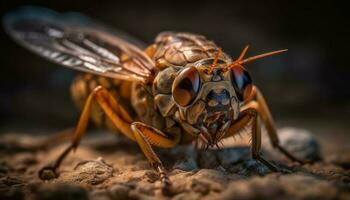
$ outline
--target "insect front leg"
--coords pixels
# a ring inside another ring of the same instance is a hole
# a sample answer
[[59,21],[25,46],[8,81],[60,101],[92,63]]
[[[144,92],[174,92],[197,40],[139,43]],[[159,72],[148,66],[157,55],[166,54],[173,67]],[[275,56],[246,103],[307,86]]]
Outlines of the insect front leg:
[[132,120],[130,116],[127,112],[114,98],[108,91],[101,86],[97,86],[91,93],[88,97],[82,112],[77,126],[74,132],[73,138],[71,143],[60,155],[55,161],[52,165],[46,166],[42,168],[39,172],[39,177],[43,180],[57,178],[58,174],[57,170],[64,159],[71,151],[77,148],[81,139],[84,135],[88,124],[91,112],[92,103],[96,100],[96,101],[103,111],[107,116],[120,131],[127,137],[132,140],[136,140],[130,127]]
[[266,160],[260,155],[261,147],[261,125],[260,118],[258,114],[259,107],[257,103],[253,101],[249,103],[242,109],[242,112],[247,113],[251,116],[252,120],[252,144],[251,142],[252,150],[251,148],[252,153],[252,157],[257,160],[258,160],[266,166],[272,171],[277,172],[279,171],[276,166],[275,166]]
[[155,128],[140,122],[134,122],[131,126],[135,136],[136,140],[144,154],[150,162],[152,167],[159,173],[161,184],[162,182],[162,188],[163,192],[168,192],[171,183],[166,173],[166,171],[161,161],[154,151],[151,146],[152,145],[163,148],[171,148],[175,146],[179,143],[180,139],[180,134],[176,134],[170,135],[166,134]]
[[252,128],[252,140],[251,149],[252,157],[257,160],[258,160],[266,166],[272,171],[276,172],[279,170],[275,166],[266,160],[260,155],[261,145],[261,129],[260,118],[258,114],[258,107],[256,102],[251,102],[247,104],[243,107],[245,108],[241,109],[239,118],[232,124],[224,138],[230,137],[234,135],[246,126],[251,122]]
[[299,159],[294,156],[283,147],[280,145],[278,135],[276,130],[274,121],[271,114],[266,102],[263,96],[259,90],[256,86],[253,86],[251,93],[245,102],[256,102],[256,104],[257,110],[267,130],[268,135],[271,143],[274,148],[276,148],[287,157],[291,160],[303,164],[307,163],[309,161],[304,161]]

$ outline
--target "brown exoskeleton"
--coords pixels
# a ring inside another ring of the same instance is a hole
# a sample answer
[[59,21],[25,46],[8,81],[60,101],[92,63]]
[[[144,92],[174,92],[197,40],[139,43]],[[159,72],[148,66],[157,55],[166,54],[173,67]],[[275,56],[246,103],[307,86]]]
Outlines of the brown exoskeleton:
[[[81,23],[71,15],[64,15],[41,9],[25,9],[8,15],[4,21],[5,28],[12,37],[21,44],[40,55],[56,63],[87,73],[76,78],[72,86],[72,94],[74,99],[82,108],[82,113],[74,134],[72,142],[58,158],[52,166],[48,166],[41,170],[39,174],[43,179],[48,172],[54,173],[58,177],[57,171],[62,161],[70,151],[77,148],[81,139],[85,133],[91,115],[95,123],[105,125],[119,132],[124,136],[138,143],[141,149],[153,167],[159,174],[161,180],[165,187],[170,183],[161,161],[151,147],[171,148],[179,144],[189,143],[193,141],[199,141],[209,147],[216,146],[219,141],[233,136],[250,122],[252,126],[252,157],[258,160],[273,171],[279,171],[274,165],[267,161],[259,154],[261,145],[261,122],[265,125],[272,144],[276,148],[293,161],[300,161],[280,146],[273,119],[266,103],[258,88],[253,84],[250,75],[242,65],[248,62],[285,51],[285,50],[271,52],[248,58],[244,58],[248,48],[246,47],[237,59],[233,59],[225,53],[213,42],[202,36],[189,33],[164,32],[158,35],[154,44],[149,46],[143,51],[117,34],[113,34],[105,28],[84,18]],[[120,101],[127,100],[137,116],[133,119]],[[105,113],[106,118],[98,114],[101,110]]]

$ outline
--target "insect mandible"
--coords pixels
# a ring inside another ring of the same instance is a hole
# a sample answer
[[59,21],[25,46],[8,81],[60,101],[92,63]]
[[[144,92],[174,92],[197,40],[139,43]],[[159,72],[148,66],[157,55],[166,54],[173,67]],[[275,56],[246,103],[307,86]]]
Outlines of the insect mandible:
[[[41,8],[24,8],[5,16],[4,25],[7,32],[19,43],[30,50],[56,63],[85,73],[77,76],[72,85],[72,96],[76,103],[83,109],[71,143],[55,161],[52,165],[44,167],[38,174],[44,180],[49,172],[58,178],[58,168],[65,157],[73,150],[77,148],[81,139],[84,135],[90,118],[97,124],[106,126],[137,143],[153,167],[158,173],[164,189],[170,186],[170,182],[163,164],[152,148],[153,145],[162,148],[172,148],[179,144],[198,142],[202,144],[207,148],[218,146],[219,142],[226,138],[232,137],[243,128],[251,123],[251,149],[252,157],[265,165],[272,171],[278,171],[277,167],[263,158],[260,154],[261,140],[261,123],[265,125],[268,135],[273,146],[293,161],[303,162],[292,155],[280,145],[274,122],[264,98],[259,90],[253,83],[251,77],[243,64],[257,59],[286,51],[280,50],[245,58],[248,47],[244,49],[238,58],[234,59],[224,52],[213,42],[200,35],[178,32],[163,32],[156,37],[155,42],[143,50],[137,41],[114,31],[86,17],[75,14],[60,14]],[[121,100],[126,101],[136,114],[132,117]],[[102,110],[104,117],[98,114]]]

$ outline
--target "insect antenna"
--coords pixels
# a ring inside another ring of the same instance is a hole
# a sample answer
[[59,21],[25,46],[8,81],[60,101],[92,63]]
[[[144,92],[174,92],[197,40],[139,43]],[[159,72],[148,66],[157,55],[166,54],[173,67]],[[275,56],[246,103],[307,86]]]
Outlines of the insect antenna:
[[249,45],[247,45],[243,50],[240,55],[238,59],[235,61],[241,61],[244,57],[247,52],[247,51],[249,47]]
[[238,64],[242,64],[253,61],[254,60],[259,59],[265,57],[271,56],[277,54],[288,51],[288,49],[281,49],[283,50],[279,50],[266,53],[254,56],[243,60],[238,63]]
[[222,49],[220,47],[219,49],[218,47],[217,52],[213,61],[213,62],[210,67],[209,71],[210,75],[213,71],[213,70],[216,66],[218,62],[218,60],[222,53]]
[[233,67],[237,65],[241,65],[247,63],[261,58],[270,56],[284,52],[288,51],[288,49],[284,49],[275,51],[269,52],[254,56],[244,59],[243,58],[245,55],[249,47],[249,45],[247,45],[243,50],[238,59],[232,63],[228,66],[229,68]]

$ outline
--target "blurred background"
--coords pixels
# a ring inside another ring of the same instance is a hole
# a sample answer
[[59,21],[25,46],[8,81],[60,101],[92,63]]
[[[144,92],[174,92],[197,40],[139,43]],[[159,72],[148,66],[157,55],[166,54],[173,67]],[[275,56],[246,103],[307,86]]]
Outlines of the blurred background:
[[[350,68],[348,62],[350,41],[348,32],[349,20],[347,7],[339,1],[316,2],[304,1],[299,3],[294,1],[235,1],[223,2],[202,0],[197,2],[181,1],[120,1],[58,0],[54,1],[38,0],[31,1],[1,0],[1,15],[22,5],[33,5],[46,7],[60,12],[77,11],[134,36],[145,42],[150,44],[159,32],[167,30],[184,31],[202,34],[214,41],[233,57],[237,57],[246,44],[250,44],[249,55],[285,48],[289,49],[288,53],[260,60],[246,65],[257,84],[265,95],[279,126],[294,126],[310,129],[317,134],[327,134],[331,140],[335,134],[341,142],[347,136],[350,129]],[[1,28],[0,37],[0,66],[0,131],[18,131],[22,132],[35,131],[57,130],[75,125],[79,114],[70,98],[69,87],[75,72],[51,63],[22,48],[11,40]]]

